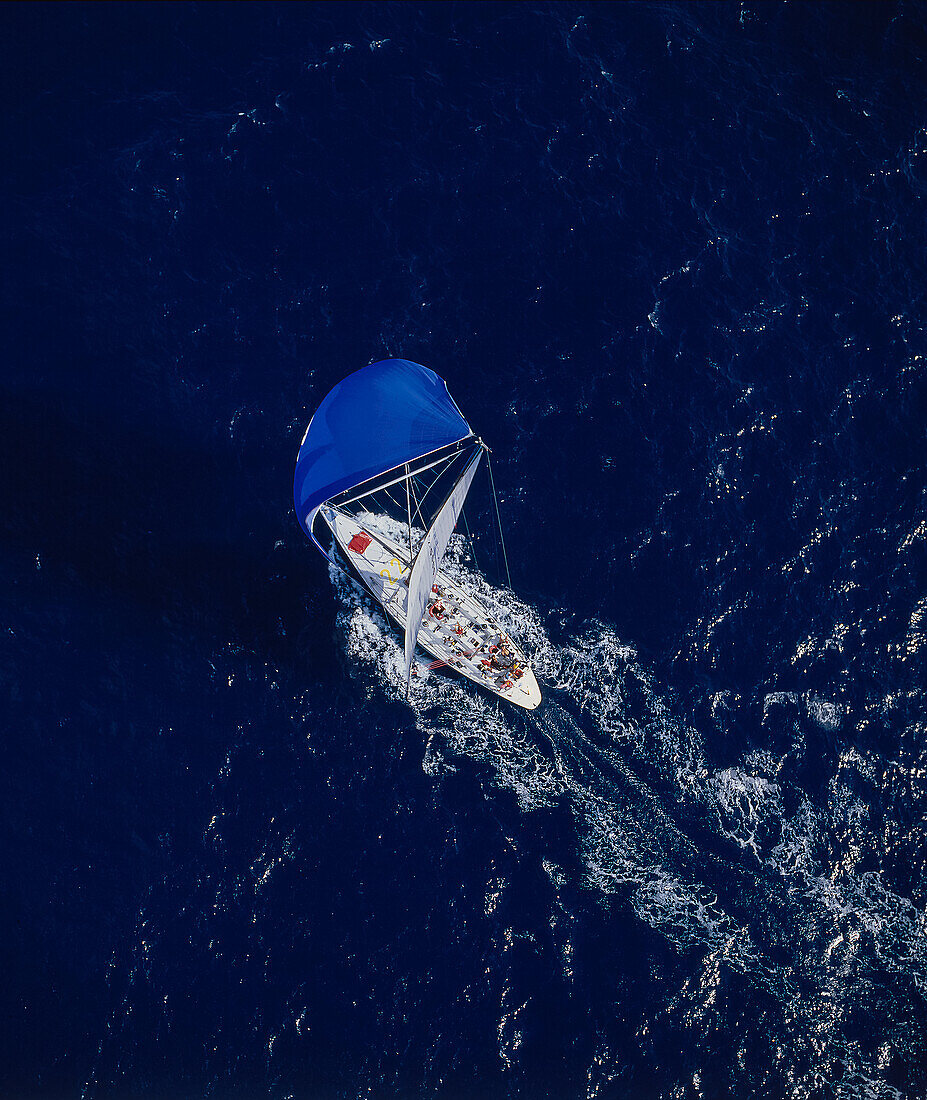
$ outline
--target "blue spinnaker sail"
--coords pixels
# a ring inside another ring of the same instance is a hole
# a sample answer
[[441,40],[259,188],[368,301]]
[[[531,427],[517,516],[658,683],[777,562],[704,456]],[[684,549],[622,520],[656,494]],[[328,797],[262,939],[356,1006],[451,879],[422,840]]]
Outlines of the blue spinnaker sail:
[[299,450],[294,481],[294,500],[299,522],[315,542],[311,527],[318,506],[335,496],[385,472],[470,436],[472,431],[447,391],[444,381],[428,368],[407,360],[391,359],[374,363],[348,376],[328,393],[314,415]]

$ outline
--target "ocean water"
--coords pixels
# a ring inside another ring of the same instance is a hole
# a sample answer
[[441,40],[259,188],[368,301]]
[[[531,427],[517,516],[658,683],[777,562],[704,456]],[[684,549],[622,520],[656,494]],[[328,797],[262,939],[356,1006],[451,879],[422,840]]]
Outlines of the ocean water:
[[[0,715],[3,727],[0,1092],[3,1097],[464,1098],[915,1098],[927,1095],[927,489],[924,418],[927,389],[927,8],[922,4],[661,4],[27,5],[3,8],[3,355],[0,367]],[[399,642],[374,605],[327,566],[301,533],[292,510],[292,467],[306,423],[327,389],[351,370],[391,355],[435,368],[493,454],[513,583],[503,584],[485,484],[472,494],[473,543],[454,537],[449,567],[469,582],[534,655],[546,703],[527,715],[440,674],[423,677],[408,705],[398,685]]]

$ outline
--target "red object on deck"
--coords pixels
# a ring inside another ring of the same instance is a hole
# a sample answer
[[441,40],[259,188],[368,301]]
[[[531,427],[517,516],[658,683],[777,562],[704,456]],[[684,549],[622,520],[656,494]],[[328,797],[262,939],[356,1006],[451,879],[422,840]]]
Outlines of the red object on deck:
[[353,536],[348,544],[348,548],[355,553],[362,554],[366,551],[372,540],[370,536],[363,532],[359,532]]

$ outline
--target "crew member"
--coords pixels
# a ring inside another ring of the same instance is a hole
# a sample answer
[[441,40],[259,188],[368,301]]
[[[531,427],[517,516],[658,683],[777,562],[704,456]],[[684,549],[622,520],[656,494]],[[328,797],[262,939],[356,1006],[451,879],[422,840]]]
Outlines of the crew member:
[[506,647],[501,647],[501,645],[497,655],[500,667],[510,669],[514,666],[515,662],[514,654]]

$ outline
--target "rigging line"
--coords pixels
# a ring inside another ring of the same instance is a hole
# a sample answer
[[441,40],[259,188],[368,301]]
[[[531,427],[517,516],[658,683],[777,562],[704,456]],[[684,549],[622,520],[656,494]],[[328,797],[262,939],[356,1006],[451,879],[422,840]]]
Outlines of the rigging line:
[[[452,483],[435,515],[437,516],[446,506],[460,482],[466,474],[470,467],[476,461],[478,461],[478,457],[474,453],[464,470]],[[420,547],[427,537],[428,531],[423,538]]]
[[430,489],[438,478],[442,475],[443,471],[436,468],[436,475],[430,483],[423,477],[413,475],[413,482],[421,497],[422,503],[424,500],[424,496]]
[[[408,533],[410,557],[410,571],[413,563],[412,542],[412,518],[410,498],[410,491],[411,477],[407,476],[406,481],[407,508],[408,520]],[[409,467],[407,463],[405,468],[408,476]],[[412,614],[407,609],[407,614]],[[411,599],[411,592],[408,598]]]
[[452,456],[444,470],[439,471],[434,478],[432,482],[427,488],[420,501],[419,506],[418,513],[423,525],[427,529],[428,525],[425,522],[422,510],[423,506],[428,495],[437,483],[441,476],[449,470],[456,459],[461,452]]
[[501,577],[501,571],[499,567],[499,541],[497,525],[493,524],[490,518],[490,527],[493,539],[493,554],[495,566],[496,577]]
[[[421,480],[413,475],[411,480],[413,500],[415,501],[415,507],[413,510],[413,521],[417,518],[420,522],[424,523],[424,518],[421,513],[421,506],[419,502],[419,497],[416,493],[416,489],[420,495],[426,488]],[[424,525],[427,530],[427,524]]]
[[491,460],[487,452],[487,466],[489,470],[490,480],[494,501],[499,533],[503,554],[509,588],[512,587],[504,539],[504,534],[502,528],[498,500],[496,493],[492,471]]
[[[414,474],[406,479],[407,495],[407,503],[409,518],[409,537],[410,559],[410,568],[414,561],[414,554],[412,532],[412,523],[417,514],[420,520],[422,519],[415,491],[415,485]],[[411,507],[413,502],[416,508]]]
[[359,517],[361,511],[382,513],[386,516],[390,516],[389,508],[384,505],[381,494],[397,509],[401,516],[405,511],[405,506],[400,503],[386,487],[380,487],[363,496],[348,502],[348,506],[343,505],[337,506],[343,511],[355,518]]
[[479,571],[480,569],[476,553],[474,540],[470,531],[465,511],[465,507],[462,506],[461,511],[461,516],[463,517],[466,534],[471,546],[471,553],[475,568]]
[[416,472],[413,476],[414,483],[420,493],[427,493],[439,477],[441,477],[450,464],[450,461],[446,460],[447,464],[443,469],[440,468],[442,464],[438,463],[433,467],[434,473],[430,483],[423,474],[425,472]]
[[[342,507],[366,496],[370,495],[371,491],[378,491],[382,488],[390,487],[405,480],[407,475],[404,473],[400,476],[396,477],[380,486],[372,490],[368,489],[345,501],[341,501],[339,498],[359,487],[355,486],[350,489],[345,489],[342,494],[337,494],[331,498],[326,502]],[[420,474],[447,461],[447,455],[415,470],[413,476]],[[454,445],[460,450],[463,444],[469,441],[471,437],[467,437]],[[445,449],[439,448],[428,454],[435,454],[439,450]],[[368,482],[376,480],[376,477],[366,479]],[[400,468],[394,467],[393,470]],[[361,485],[365,484],[366,482],[362,482]],[[420,457],[428,457],[428,455]]]
[[396,500],[389,491],[388,489],[383,490],[383,491],[388,500],[397,508],[402,512],[402,506],[399,501]]

